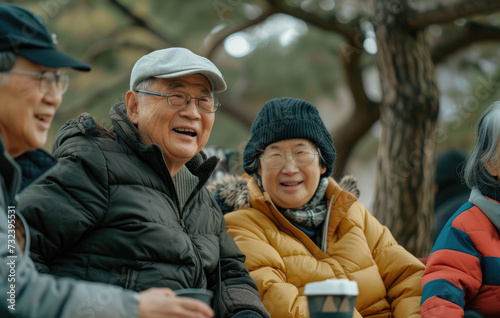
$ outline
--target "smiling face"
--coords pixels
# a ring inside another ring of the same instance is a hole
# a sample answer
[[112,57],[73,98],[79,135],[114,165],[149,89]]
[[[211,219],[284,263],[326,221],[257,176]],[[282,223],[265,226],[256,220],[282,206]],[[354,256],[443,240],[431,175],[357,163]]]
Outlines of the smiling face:
[[[263,188],[269,195],[274,204],[282,208],[290,208],[301,209],[313,196],[318,186],[321,175],[326,171],[326,167],[320,165],[319,157],[317,154],[310,165],[300,166],[296,165],[291,156],[287,157],[286,161],[283,167],[276,169],[270,169],[261,161],[258,173],[261,176]],[[276,153],[284,153],[284,155],[291,155],[298,152],[302,149],[308,149],[317,153],[317,148],[309,140],[303,139],[288,139],[271,144],[267,146],[260,158]]]
[[[172,176],[176,174],[183,165],[201,151],[208,141],[213,125],[216,113],[207,113],[200,111],[196,105],[196,100],[192,99],[187,107],[183,109],[177,109],[169,106],[166,98],[152,95],[143,95],[129,90],[126,95],[127,111],[128,118],[137,126],[145,145],[156,144],[162,149],[165,162]],[[163,79],[157,78],[147,90],[167,94],[172,91],[184,92],[195,98],[208,95],[212,95],[210,83],[206,77],[200,74],[194,74],[172,79]]]
[[[8,74],[8,79],[5,84],[0,73],[0,95],[2,98],[0,110],[0,132],[8,152],[11,157],[16,157],[27,151],[42,147],[46,142],[49,129],[54,115],[62,100],[61,94],[52,89],[49,90],[45,93],[41,93],[39,89],[39,78],[31,76],[16,74]],[[24,58],[18,57],[11,71],[33,72],[38,73],[45,71],[50,71],[57,72],[56,68],[50,68],[35,64]]]

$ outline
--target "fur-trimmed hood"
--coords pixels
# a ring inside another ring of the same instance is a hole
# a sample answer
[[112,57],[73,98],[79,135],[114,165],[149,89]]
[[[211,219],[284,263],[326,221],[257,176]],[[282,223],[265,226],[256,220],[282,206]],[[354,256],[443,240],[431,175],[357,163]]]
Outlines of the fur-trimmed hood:
[[[247,183],[251,177],[245,173],[243,176],[238,176],[231,174],[224,174],[217,180],[213,180],[207,184],[207,188],[214,197],[224,214],[237,210],[244,207],[250,207],[250,203],[247,185]],[[343,190],[352,194],[358,199],[360,193],[357,187],[357,179],[352,175],[347,175],[342,178],[339,185]]]

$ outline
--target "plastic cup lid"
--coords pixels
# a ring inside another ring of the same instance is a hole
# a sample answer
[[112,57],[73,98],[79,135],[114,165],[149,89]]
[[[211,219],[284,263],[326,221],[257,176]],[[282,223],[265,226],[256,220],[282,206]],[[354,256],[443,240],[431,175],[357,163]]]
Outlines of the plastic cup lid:
[[327,280],[309,283],[305,285],[304,295],[339,295],[356,296],[359,294],[358,287],[356,281],[352,281],[347,279],[327,279]]

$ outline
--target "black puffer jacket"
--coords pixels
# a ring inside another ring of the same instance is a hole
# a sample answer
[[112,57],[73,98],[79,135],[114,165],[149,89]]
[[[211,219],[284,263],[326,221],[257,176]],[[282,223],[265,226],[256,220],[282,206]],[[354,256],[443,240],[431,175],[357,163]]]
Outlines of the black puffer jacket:
[[[200,153],[185,165],[200,181],[181,210],[172,179],[164,161],[161,150],[157,145],[145,146],[136,127],[127,119],[125,106],[122,102],[112,107],[110,114],[113,126],[114,139],[99,132],[91,116],[80,116],[78,121],[70,120],[58,132],[53,152],[59,159],[60,166],[40,183],[28,189],[21,199],[19,207],[25,215],[32,232],[32,256],[39,270],[61,276],[66,276],[118,285],[132,290],[141,291],[151,287],[168,287],[174,290],[187,287],[208,288],[216,292],[214,307],[220,317],[229,317],[242,309],[251,309],[268,318],[255,284],[249,275],[244,263],[245,258],[225,229],[224,218],[213,198],[204,187],[219,160],[214,157],[207,159]],[[220,288],[216,289],[217,281],[221,281]]]
[[[27,152],[15,159],[11,158],[6,149],[0,135],[0,260],[0,291],[1,295],[7,295],[0,302],[0,317],[4,318],[13,317],[34,318],[38,317],[51,318],[72,318],[84,315],[91,315],[97,311],[100,317],[138,318],[138,297],[137,293],[114,286],[67,279],[56,279],[52,276],[39,274],[28,255],[30,235],[23,217],[17,209],[17,196],[23,185],[25,186],[56,164],[55,160],[44,151],[38,150]],[[98,294],[105,298],[106,306],[102,306],[102,298],[96,299]]]

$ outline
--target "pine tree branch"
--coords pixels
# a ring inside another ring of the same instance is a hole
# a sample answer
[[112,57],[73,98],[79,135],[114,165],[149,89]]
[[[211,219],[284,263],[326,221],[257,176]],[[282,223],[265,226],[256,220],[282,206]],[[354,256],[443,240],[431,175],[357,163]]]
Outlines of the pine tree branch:
[[[360,60],[363,50],[355,47],[357,46],[352,39],[341,51],[339,56],[347,84],[351,92],[352,97],[354,101],[353,106],[353,110],[350,114],[349,118],[342,122],[334,128],[332,134],[337,152],[337,157],[333,173],[334,178],[339,180],[343,175],[349,157],[353,147],[361,137],[367,133],[372,126],[380,118],[378,104],[368,99],[363,85],[362,70],[360,67]],[[356,125],[351,124],[356,121]]]
[[431,53],[432,59],[435,64],[440,63],[450,55],[474,43],[485,41],[500,41],[500,27],[497,27],[489,25],[485,25],[474,22],[469,22],[461,27],[456,26],[456,31],[440,40],[431,48]]
[[165,42],[169,46],[180,46],[176,41],[171,39],[167,37],[154,27],[145,20],[135,14],[118,0],[109,0],[111,4],[117,7],[118,9],[132,20],[134,25],[138,26],[147,30]]
[[270,9],[265,11],[262,15],[255,19],[249,21],[240,25],[225,28],[210,36],[209,44],[205,56],[210,60],[215,51],[222,43],[226,38],[235,33],[246,29],[250,27],[258,24],[262,22],[272,15],[278,12],[274,11],[276,10]]
[[318,27],[324,30],[331,31],[338,33],[349,39],[353,39],[360,35],[356,29],[359,24],[359,20],[354,20],[349,23],[343,23],[339,22],[335,15],[331,15],[327,18],[320,17],[317,14],[309,13],[299,8],[288,5],[286,0],[268,0],[268,2],[273,9],[277,12],[281,12],[302,20],[310,24]]
[[56,118],[63,118],[74,117],[76,113],[77,115],[84,111],[88,111],[91,106],[95,105],[105,97],[109,96],[109,92],[127,84],[130,78],[129,73],[125,73],[120,77],[116,80],[107,85],[104,86],[96,91],[86,98],[80,100],[76,103],[67,107],[66,106],[58,111],[56,114]]
[[449,23],[458,19],[481,14],[490,14],[496,11],[500,10],[500,1],[496,0],[458,0],[448,4],[443,4],[443,0],[437,0],[434,2],[419,2],[418,6],[413,1],[410,5],[410,9],[406,10],[407,25],[413,30],[418,30],[433,24]]
[[83,59],[88,63],[93,63],[93,61],[103,54],[110,51],[123,48],[129,48],[142,50],[148,53],[157,49],[146,44],[138,43],[131,41],[117,41],[114,39],[110,39],[108,38],[95,43],[91,45],[85,58]]

